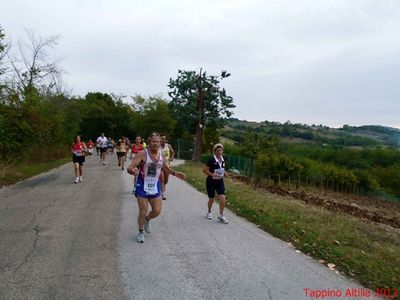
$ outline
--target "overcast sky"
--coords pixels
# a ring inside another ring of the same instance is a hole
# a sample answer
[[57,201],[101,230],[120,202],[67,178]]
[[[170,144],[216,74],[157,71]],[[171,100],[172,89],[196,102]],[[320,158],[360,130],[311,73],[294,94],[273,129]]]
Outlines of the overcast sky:
[[234,118],[251,121],[271,121],[326,125],[336,127],[344,125],[384,125],[400,128],[400,0],[222,0],[192,1],[164,0],[115,0],[111,1],[91,0],[4,0],[0,6],[0,25],[15,44],[18,40],[26,40],[25,28],[32,29],[37,36],[61,35],[56,53],[63,58],[61,66],[66,72],[64,80],[74,95],[84,96],[87,92],[94,91],[129,95],[139,94],[146,96],[161,93],[167,98],[169,78],[176,77],[178,69],[193,70],[205,69],[209,74],[220,74],[221,70],[228,70],[232,75],[222,83],[236,104]]

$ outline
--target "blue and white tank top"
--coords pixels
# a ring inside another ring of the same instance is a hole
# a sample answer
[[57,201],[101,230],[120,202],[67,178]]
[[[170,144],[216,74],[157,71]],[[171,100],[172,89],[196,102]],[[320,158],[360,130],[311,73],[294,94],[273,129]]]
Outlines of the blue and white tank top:
[[160,149],[158,152],[158,160],[153,160],[149,153],[147,149],[145,149],[146,157],[144,164],[141,167],[140,175],[142,176],[144,182],[144,186],[143,190],[149,194],[155,194],[158,192],[157,188],[157,184],[159,179],[164,162],[162,154]]

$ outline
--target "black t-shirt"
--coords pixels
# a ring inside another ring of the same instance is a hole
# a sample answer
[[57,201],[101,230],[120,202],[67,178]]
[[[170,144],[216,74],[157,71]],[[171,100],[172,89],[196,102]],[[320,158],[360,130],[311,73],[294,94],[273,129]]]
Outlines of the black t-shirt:
[[[218,161],[213,157],[210,158],[207,163],[206,166],[210,167],[209,168],[210,173],[214,173],[216,169],[225,169],[225,163],[222,159],[221,167]],[[207,176],[210,178],[212,178],[212,176]]]

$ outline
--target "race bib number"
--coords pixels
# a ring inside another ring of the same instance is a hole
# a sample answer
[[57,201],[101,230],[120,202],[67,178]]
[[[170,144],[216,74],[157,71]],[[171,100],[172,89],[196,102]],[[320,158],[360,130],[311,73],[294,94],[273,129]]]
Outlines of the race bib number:
[[73,152],[75,156],[82,156],[83,154],[82,150],[76,150]]
[[158,193],[157,182],[158,182],[158,178],[154,177],[145,177],[144,182],[144,188],[143,188],[146,193],[150,195],[154,195]]
[[214,177],[214,179],[219,179],[223,178],[224,174],[224,169],[222,168],[218,169],[215,169],[214,173],[216,174]]

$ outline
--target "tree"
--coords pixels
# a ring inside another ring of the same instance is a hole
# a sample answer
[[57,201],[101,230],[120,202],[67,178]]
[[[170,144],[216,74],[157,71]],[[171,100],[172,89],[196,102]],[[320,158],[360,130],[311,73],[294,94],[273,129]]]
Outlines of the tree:
[[222,71],[220,76],[208,75],[200,69],[198,74],[194,71],[186,71],[178,70],[178,75],[176,79],[170,79],[168,86],[171,90],[168,94],[173,99],[170,103],[171,110],[178,123],[186,128],[190,133],[195,134],[195,145],[192,160],[198,162],[202,151],[203,129],[206,127],[216,128],[221,128],[226,120],[232,115],[231,109],[235,107],[233,103],[233,98],[227,95],[225,90],[219,86],[220,81],[230,76],[226,71]]
[[11,54],[7,54],[11,67],[14,72],[13,82],[23,97],[28,98],[33,95],[37,94],[40,92],[48,93],[54,90],[60,94],[61,94],[61,71],[58,66],[59,60],[52,59],[47,50],[54,48],[57,44],[59,36],[41,37],[36,37],[32,31],[26,29],[29,40],[28,44],[18,41],[18,56],[12,56]]
[[244,155],[250,159],[250,170],[252,170],[254,161],[256,161],[260,153],[265,152],[276,152],[276,147],[279,142],[278,138],[275,136],[268,137],[268,136],[254,132],[255,131],[248,130],[244,141],[242,145],[242,151]]
[[207,127],[206,127],[204,131],[204,143],[202,147],[202,149],[206,149],[208,151],[212,153],[213,145],[214,145],[219,142],[219,136],[218,132],[215,128]]
[[7,52],[7,44],[4,44],[3,41],[5,37],[4,32],[3,34],[3,30],[0,26],[0,75],[2,75],[6,69],[2,68],[2,61],[5,56]]
[[132,97],[134,103],[132,106],[135,112],[134,123],[134,128],[137,133],[145,137],[149,135],[153,132],[157,132],[166,136],[170,137],[176,125],[176,122],[172,116],[170,112],[167,100],[163,99],[161,95],[156,95],[145,98],[139,95]]
[[7,85],[4,78],[2,78],[2,74],[3,76],[7,70],[7,69],[4,63],[4,59],[6,56],[10,47],[9,44],[4,43],[5,35],[3,32],[3,30],[0,26],[0,102],[4,102],[6,95]]
[[100,133],[104,132],[107,137],[118,138],[122,136],[130,137],[134,135],[134,129],[132,121],[133,117],[133,112],[131,106],[123,102],[122,100],[124,96],[116,96],[112,94],[102,93],[97,92],[95,93],[88,93],[83,101],[81,101],[84,106],[84,115],[80,118],[82,119],[80,127],[82,133],[93,139],[97,137]]
[[387,167],[374,167],[371,173],[377,177],[380,187],[384,189],[387,192],[397,196],[398,197],[400,197],[400,184],[399,186],[400,178],[400,163],[397,163]]

